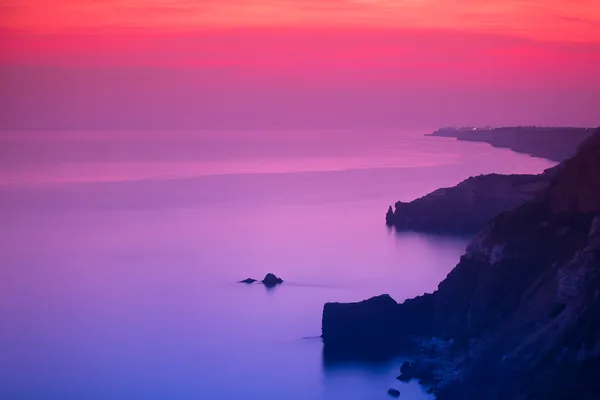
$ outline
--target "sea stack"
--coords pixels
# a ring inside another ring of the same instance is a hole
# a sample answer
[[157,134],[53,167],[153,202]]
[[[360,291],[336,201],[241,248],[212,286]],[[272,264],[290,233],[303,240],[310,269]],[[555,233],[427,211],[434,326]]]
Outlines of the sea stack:
[[282,283],[283,283],[283,280],[275,275],[269,272],[261,282],[266,286],[269,287],[273,287]]

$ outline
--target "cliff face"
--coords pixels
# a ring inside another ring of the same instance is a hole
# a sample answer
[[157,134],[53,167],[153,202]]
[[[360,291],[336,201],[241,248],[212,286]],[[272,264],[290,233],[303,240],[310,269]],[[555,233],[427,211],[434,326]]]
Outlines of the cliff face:
[[[562,163],[545,189],[523,204],[494,218],[473,240],[459,263],[433,294],[423,296],[416,310],[414,300],[398,305],[387,316],[398,319],[391,326],[398,343],[422,343],[434,337],[443,343],[435,359],[423,357],[419,364],[433,376],[439,390],[437,399],[598,399],[600,392],[600,326],[600,129],[587,140],[573,158]],[[350,333],[348,344],[354,348],[368,346]],[[324,314],[323,332],[324,342],[327,348],[328,332]],[[412,324],[413,315],[420,315],[411,331],[402,327]],[[389,346],[390,352],[398,351],[397,346]]]
[[560,174],[552,183],[549,189],[540,197],[552,213],[568,214],[577,213],[596,213],[600,212],[600,191],[597,184],[598,174],[600,167],[600,140],[598,140],[598,132],[595,135],[583,142],[577,155],[577,157],[567,160],[562,164]]
[[577,155],[563,164],[547,189],[523,206],[499,216],[473,240],[462,260],[437,291],[434,335],[450,340],[460,338],[460,356],[453,359],[461,373],[458,379],[443,378],[439,398],[507,398],[578,399],[597,398],[600,393],[600,383],[590,377],[600,372],[600,235],[600,131],[583,144]]
[[388,210],[386,217],[386,224],[400,230],[411,230],[431,232],[467,233],[475,233],[482,228],[494,217],[500,213],[516,207],[533,198],[535,194],[548,186],[555,171],[554,167],[539,175],[504,175],[496,174],[482,175],[470,178],[453,187],[439,189],[423,197],[408,203],[398,201],[395,205],[395,211]]
[[[598,270],[600,266],[600,218],[581,217],[572,220],[539,218],[533,220],[541,227],[522,232],[531,236],[506,243],[493,238],[490,231],[480,237],[457,268],[454,280],[447,280],[439,289],[434,334],[448,340],[460,338],[458,356],[448,358],[453,360],[459,373],[454,379],[442,375],[439,399],[472,398],[495,398],[588,399],[597,398],[599,386],[596,382],[584,380],[593,371],[600,372],[600,317],[597,313],[600,309]],[[463,288],[463,300],[458,297],[457,288]]]

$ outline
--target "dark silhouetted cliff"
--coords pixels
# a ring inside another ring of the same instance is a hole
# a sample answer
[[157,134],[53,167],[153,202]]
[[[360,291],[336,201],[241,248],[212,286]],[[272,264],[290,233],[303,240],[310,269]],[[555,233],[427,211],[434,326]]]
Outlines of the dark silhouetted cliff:
[[580,143],[593,133],[595,129],[589,128],[561,127],[535,127],[519,126],[517,127],[485,128],[443,128],[434,132],[429,136],[455,137],[459,140],[481,142],[488,143],[495,147],[508,148],[514,151],[556,161],[562,161],[574,154]]
[[410,202],[396,202],[395,211],[386,213],[386,224],[395,227],[399,230],[410,230],[430,232],[459,233],[475,233],[482,228],[494,217],[500,213],[516,207],[533,198],[536,193],[547,187],[555,171],[552,167],[543,174],[537,175],[504,175],[496,174],[482,175],[470,178],[453,187],[439,189],[425,196]]
[[[359,356],[363,353],[393,354],[411,350],[419,353],[412,373],[423,382],[435,387],[440,400],[468,399],[511,400],[542,399],[549,400],[568,399],[588,400],[600,399],[600,312],[600,129],[583,143],[576,155],[559,166],[547,187],[523,204],[494,218],[471,242],[459,263],[433,293],[399,304],[385,300],[385,307],[372,311],[383,324],[361,324],[365,314],[350,312],[357,305],[325,305],[322,330],[326,356],[336,357],[341,354]],[[363,326],[361,334],[357,334],[355,326]]]

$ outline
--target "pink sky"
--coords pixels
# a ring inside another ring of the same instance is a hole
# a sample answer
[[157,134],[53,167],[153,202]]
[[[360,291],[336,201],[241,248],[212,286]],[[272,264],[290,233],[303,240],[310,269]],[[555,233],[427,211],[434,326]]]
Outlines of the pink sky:
[[1,2],[0,11],[0,127],[158,127],[184,127],[331,126],[364,125],[432,127],[449,124],[519,124],[600,125],[600,108],[593,106],[600,88],[600,9],[594,0],[507,0],[200,0],[80,0],[76,1],[22,0]]

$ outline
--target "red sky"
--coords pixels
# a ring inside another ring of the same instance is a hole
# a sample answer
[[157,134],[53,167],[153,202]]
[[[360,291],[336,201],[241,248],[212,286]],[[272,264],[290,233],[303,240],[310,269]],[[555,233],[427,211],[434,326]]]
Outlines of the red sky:
[[448,124],[518,124],[600,125],[600,110],[593,105],[600,87],[600,2],[594,0],[145,0],[3,0],[0,9],[0,127],[231,127],[285,125],[385,125],[432,126]]
[[342,27],[377,27],[434,29],[449,29],[491,33],[511,34],[542,40],[565,40],[592,41],[600,39],[600,6],[596,0],[353,0],[61,0],[5,0],[0,7],[1,22],[6,28],[34,32],[62,32],[70,30],[127,27],[145,27],[153,29],[176,30],[215,27]]

